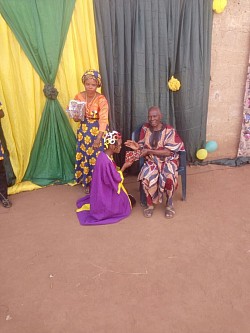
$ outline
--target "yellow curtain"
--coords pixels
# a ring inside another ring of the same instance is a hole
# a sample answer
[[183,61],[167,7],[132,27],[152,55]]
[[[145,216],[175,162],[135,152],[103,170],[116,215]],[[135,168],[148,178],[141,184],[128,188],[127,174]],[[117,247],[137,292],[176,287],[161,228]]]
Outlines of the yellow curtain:
[[[20,183],[28,164],[30,153],[39,124],[43,107],[45,103],[45,98],[42,91],[43,84],[24,53],[21,48],[14,35],[1,16],[0,17],[1,54],[0,77],[1,77],[0,88],[0,99],[3,104],[3,108],[5,112],[5,116],[2,120],[2,125],[10,155],[11,162],[16,176],[16,183]],[[13,188],[15,194],[17,185],[16,185],[8,191],[12,194]],[[27,187],[31,186],[28,182]]]
[[[26,182],[20,183],[28,165],[30,154],[37,131],[45,102],[43,91],[44,84],[35,71],[8,26],[0,15],[1,56],[0,75],[1,79],[0,84],[0,99],[5,110],[5,116],[2,120],[2,124],[10,156],[11,161],[17,180],[15,185],[9,189],[9,194],[17,193],[21,191],[30,190],[40,187],[30,182]],[[93,5],[93,0],[76,0],[75,10],[74,10],[56,80],[55,85],[59,92],[58,99],[62,106],[66,108],[68,101],[74,97],[83,87],[81,81],[81,77],[84,71],[90,68],[94,68],[98,69],[98,62]],[[75,130],[75,125],[73,122],[72,126]]]

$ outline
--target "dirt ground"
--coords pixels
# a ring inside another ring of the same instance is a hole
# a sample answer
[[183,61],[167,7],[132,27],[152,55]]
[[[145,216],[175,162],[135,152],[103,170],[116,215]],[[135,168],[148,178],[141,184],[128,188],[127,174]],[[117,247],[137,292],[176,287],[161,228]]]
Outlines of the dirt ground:
[[[181,201],[181,185],[175,196],[176,217],[172,220],[165,220],[163,206],[158,206],[151,220],[143,218],[139,203],[134,209],[130,217],[114,225],[88,227],[79,225],[75,212],[75,201],[83,195],[81,186],[72,187],[65,185],[53,186],[30,192],[25,192],[10,196],[14,206],[10,209],[0,208],[0,254],[1,258],[0,287],[0,333],[171,333],[250,333],[250,165],[234,168],[213,165],[188,167],[187,201]],[[127,190],[139,198],[138,186],[135,175],[125,178]]]

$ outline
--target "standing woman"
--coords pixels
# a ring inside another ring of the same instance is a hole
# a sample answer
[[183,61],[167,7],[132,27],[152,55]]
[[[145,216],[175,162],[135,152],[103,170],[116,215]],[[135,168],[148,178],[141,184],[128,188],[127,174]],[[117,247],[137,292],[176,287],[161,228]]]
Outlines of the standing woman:
[[104,146],[103,135],[108,126],[108,103],[104,95],[97,92],[97,88],[101,87],[101,76],[99,72],[91,69],[85,72],[82,77],[82,82],[85,88],[85,91],[81,92],[74,97],[77,100],[85,102],[85,117],[83,121],[76,117],[74,117],[74,121],[79,122],[79,125],[77,131],[77,143],[75,169],[75,179],[77,183],[82,183],[85,193],[89,193],[93,170],[96,163],[96,159],[100,152],[104,150]]

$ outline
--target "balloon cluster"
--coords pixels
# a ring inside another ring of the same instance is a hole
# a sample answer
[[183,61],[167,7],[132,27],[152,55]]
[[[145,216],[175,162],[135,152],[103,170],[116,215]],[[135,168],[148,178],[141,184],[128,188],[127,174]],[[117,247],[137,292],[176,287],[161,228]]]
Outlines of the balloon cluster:
[[208,141],[206,144],[205,148],[200,149],[196,152],[196,156],[199,160],[203,160],[206,159],[207,156],[209,152],[213,152],[217,150],[218,146],[217,142],[215,141]]

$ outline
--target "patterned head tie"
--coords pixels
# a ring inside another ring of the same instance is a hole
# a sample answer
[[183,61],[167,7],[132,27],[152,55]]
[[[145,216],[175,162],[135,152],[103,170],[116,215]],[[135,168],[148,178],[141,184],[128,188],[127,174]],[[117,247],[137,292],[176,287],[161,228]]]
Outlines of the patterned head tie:
[[97,83],[98,88],[101,87],[102,84],[101,79],[102,81],[100,73],[96,70],[90,69],[88,70],[83,74],[82,79],[83,85],[87,79],[95,79]]
[[113,132],[107,132],[107,133],[104,138],[104,144],[107,149],[110,144],[117,144],[115,143],[119,141],[117,140],[122,138],[122,137],[120,133],[116,131],[111,131]]

